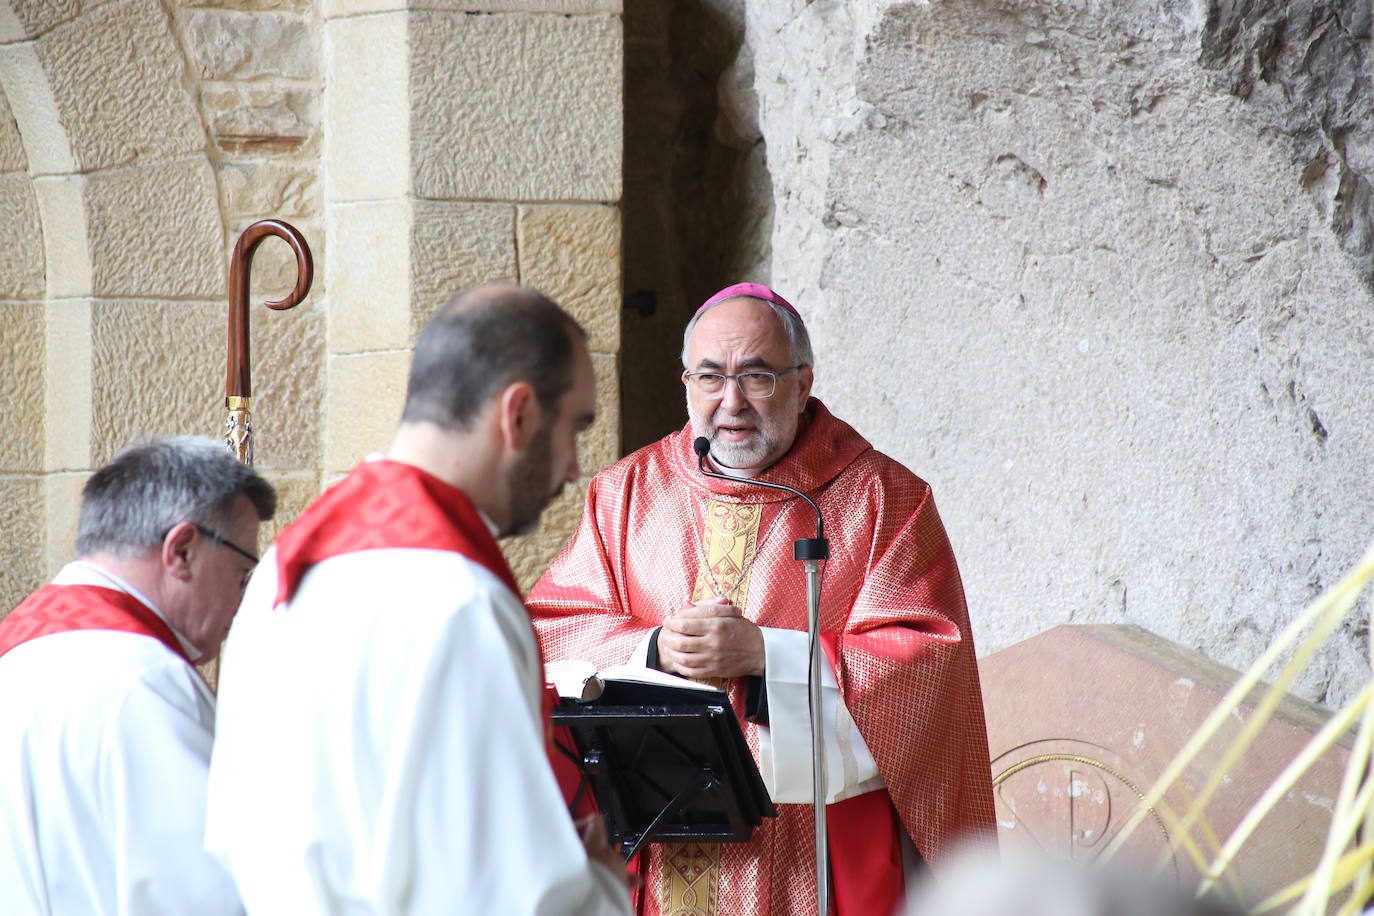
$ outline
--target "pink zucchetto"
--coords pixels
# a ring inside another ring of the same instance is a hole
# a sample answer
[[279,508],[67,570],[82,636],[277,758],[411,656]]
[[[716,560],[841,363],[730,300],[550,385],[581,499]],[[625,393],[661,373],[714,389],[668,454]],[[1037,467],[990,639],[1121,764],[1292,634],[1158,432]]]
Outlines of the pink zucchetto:
[[754,283],[745,282],[735,284],[727,287],[714,294],[699,307],[696,314],[700,313],[718,302],[735,297],[749,297],[773,303],[784,309],[801,321],[801,317],[799,313],[790,303],[777,293],[768,287]]

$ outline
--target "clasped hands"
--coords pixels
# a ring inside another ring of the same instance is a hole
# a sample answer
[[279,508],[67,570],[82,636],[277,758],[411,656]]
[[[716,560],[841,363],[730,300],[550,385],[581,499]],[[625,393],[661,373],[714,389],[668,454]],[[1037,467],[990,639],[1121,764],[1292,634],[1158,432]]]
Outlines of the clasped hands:
[[664,620],[657,639],[659,667],[667,672],[694,679],[729,678],[763,674],[766,665],[763,633],[756,624],[744,618],[741,610],[722,597],[713,597],[681,608]]

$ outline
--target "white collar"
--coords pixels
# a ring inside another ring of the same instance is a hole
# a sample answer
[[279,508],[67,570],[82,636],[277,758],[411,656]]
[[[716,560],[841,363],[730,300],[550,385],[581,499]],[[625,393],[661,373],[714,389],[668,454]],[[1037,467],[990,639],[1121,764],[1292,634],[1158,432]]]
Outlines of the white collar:
[[484,511],[480,509],[476,509],[481,519],[487,527],[493,538],[500,538],[499,528]]

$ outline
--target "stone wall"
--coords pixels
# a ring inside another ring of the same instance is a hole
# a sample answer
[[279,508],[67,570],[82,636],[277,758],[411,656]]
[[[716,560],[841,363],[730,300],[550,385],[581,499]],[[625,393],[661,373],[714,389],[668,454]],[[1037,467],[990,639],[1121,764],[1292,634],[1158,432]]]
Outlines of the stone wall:
[[[259,304],[290,289],[295,268],[286,246],[268,239],[254,261],[251,315],[257,464],[283,491],[280,525],[367,452],[385,449],[397,419],[410,346],[422,321],[456,288],[492,278],[540,286],[571,308],[591,331],[601,388],[600,420],[584,441],[583,468],[589,475],[618,454],[619,246],[621,50],[619,0],[490,0],[484,6],[425,2],[421,11],[400,0],[72,0],[0,0],[0,352],[9,423],[0,451],[0,607],[9,607],[71,557],[78,489],[92,470],[139,435],[219,434],[223,422],[227,257],[241,229],[259,217],[283,217],[303,231],[316,256],[315,286],[303,306],[272,313]],[[578,505],[573,492],[537,535],[508,546],[527,584],[570,530]]]
[[[772,188],[771,279],[807,316],[818,346],[817,394],[874,441],[932,483],[960,560],[982,654],[1066,621],[1135,623],[1230,665],[1244,668],[1293,613],[1352,565],[1373,536],[1374,303],[1371,299],[1369,5],[1358,1],[1296,4],[978,0],[754,3],[746,2],[743,31]],[[1299,687],[1303,697],[1336,703],[1367,679],[1367,625],[1353,618]]]
[[681,427],[685,420],[680,358],[682,331],[697,306],[709,295],[744,276],[767,282],[771,191],[755,112],[749,49],[742,42],[744,12],[742,0],[627,0],[624,11],[626,56],[625,135],[625,339],[622,393],[625,451],[633,450]]

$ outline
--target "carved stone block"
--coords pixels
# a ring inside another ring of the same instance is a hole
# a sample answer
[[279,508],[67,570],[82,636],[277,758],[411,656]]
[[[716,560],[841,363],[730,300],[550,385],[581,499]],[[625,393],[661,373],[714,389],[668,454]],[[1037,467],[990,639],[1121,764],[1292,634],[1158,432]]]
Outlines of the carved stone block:
[[[999,833],[1004,850],[1029,849],[1089,862],[1101,855],[1146,792],[1236,680],[1238,673],[1139,628],[1119,625],[1060,626],[980,660],[980,671],[986,704]],[[1241,854],[1235,873],[1246,902],[1252,904],[1310,872],[1319,855],[1348,753],[1348,745],[1333,748],[1288,792]],[[1221,786],[1206,809],[1206,822],[1217,841],[1195,827],[1191,835],[1209,859],[1251,806],[1330,715],[1320,706],[1288,696],[1247,753],[1221,777]],[[1213,774],[1220,757],[1250,715],[1258,696],[1252,694],[1242,713],[1233,717],[1157,809],[1133,834],[1122,854],[1132,861],[1155,865],[1175,831],[1174,825]],[[1183,853],[1165,858],[1165,871],[1191,887],[1200,873]]]

